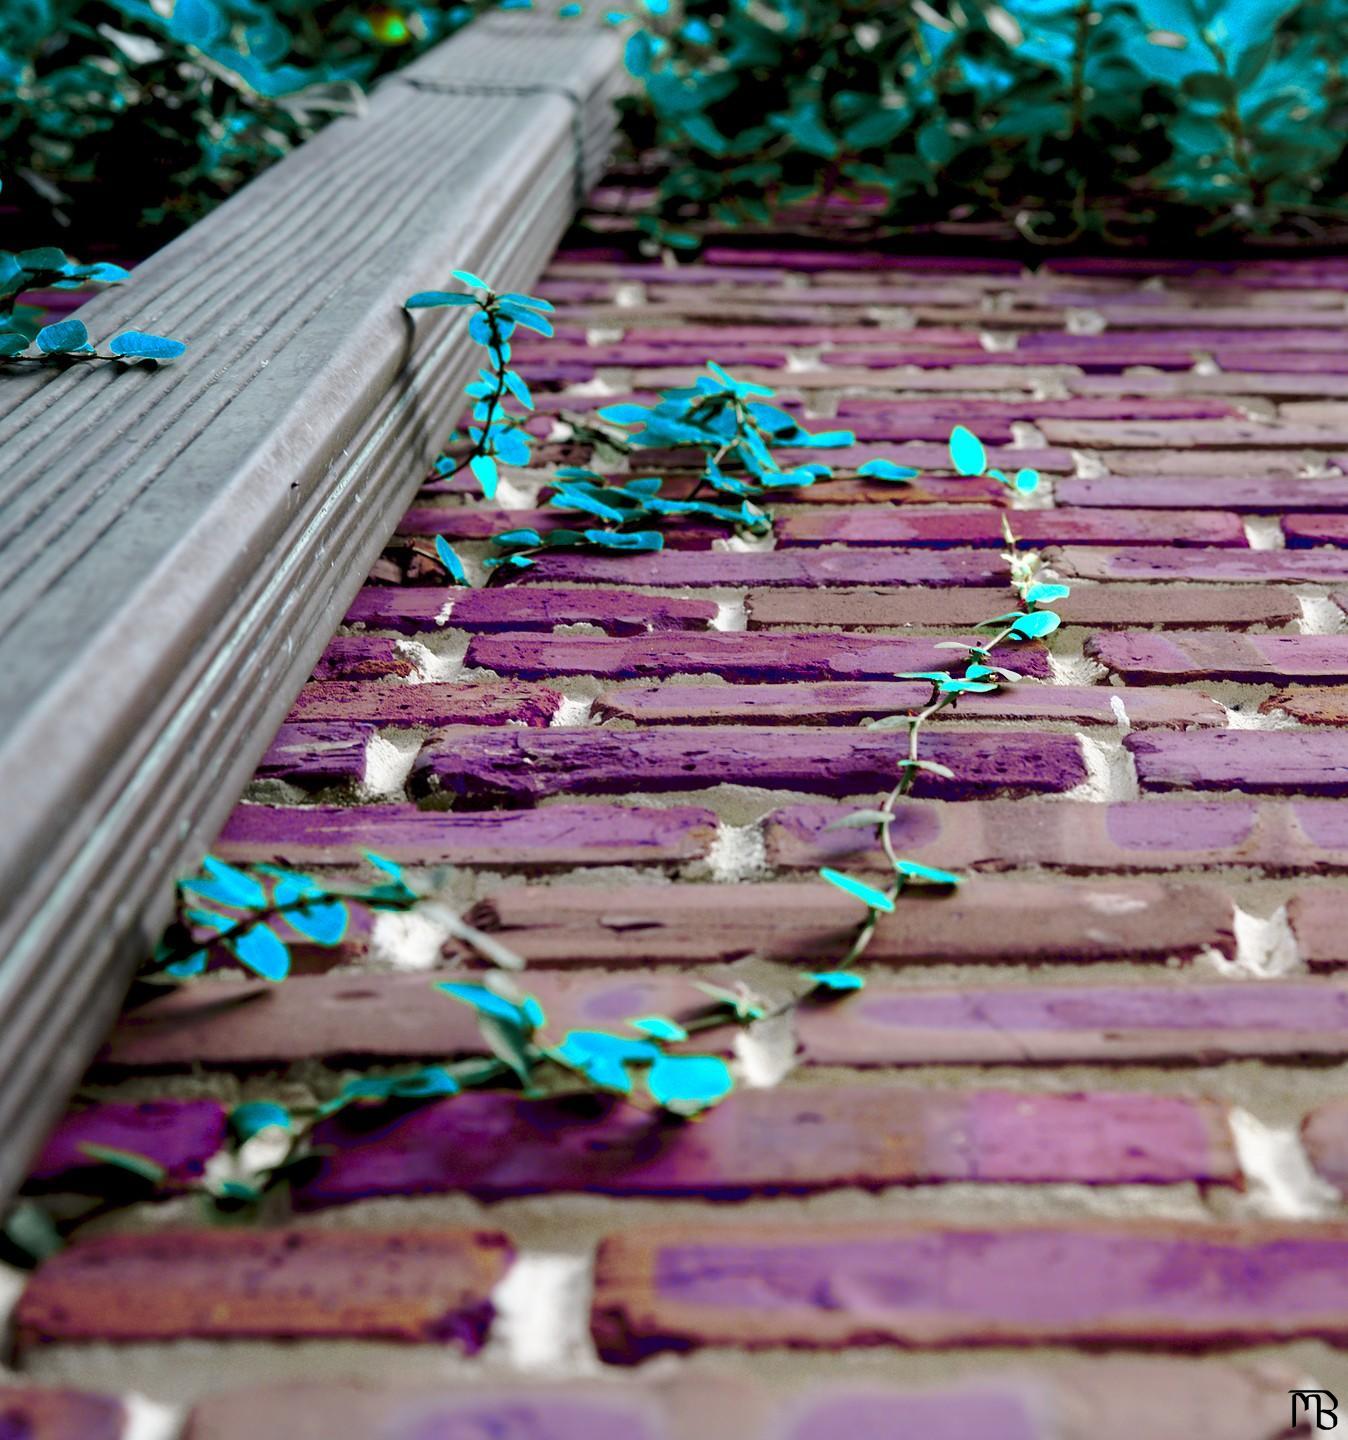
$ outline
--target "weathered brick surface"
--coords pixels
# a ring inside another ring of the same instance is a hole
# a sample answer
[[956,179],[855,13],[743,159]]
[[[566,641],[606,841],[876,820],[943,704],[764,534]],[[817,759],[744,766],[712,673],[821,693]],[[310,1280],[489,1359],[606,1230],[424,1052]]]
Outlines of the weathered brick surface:
[[1348,547],[1348,517],[1335,514],[1304,514],[1285,517],[1282,523],[1286,543],[1290,548],[1299,549],[1322,546]]
[[[1117,585],[1080,586],[1053,607],[1065,623],[1110,629],[1140,626],[1242,628],[1251,625],[1283,626],[1302,614],[1294,592],[1274,587],[1227,589],[1162,586],[1139,588]],[[750,591],[746,598],[749,628],[837,626],[848,628],[908,626],[966,626],[976,624],[998,612],[988,610],[989,597],[977,590],[959,591],[913,589],[894,593],[878,590],[812,590],[765,589]]]
[[[951,657],[932,640],[904,637],[840,635],[835,633],[758,635],[714,632],[703,635],[618,638],[582,636],[498,635],[473,637],[468,649],[465,664],[519,677],[598,675],[613,679],[666,676],[690,673],[712,673],[730,681],[890,678],[899,671],[947,668]],[[1018,652],[1017,663],[1020,673],[1041,678],[1049,673],[1045,652],[1027,645]]]
[[[839,952],[864,912],[854,900],[822,891],[817,883],[781,883],[770,886],[553,885],[546,910],[527,886],[502,886],[478,904],[477,918],[528,959],[542,963],[632,964],[728,960],[755,953],[784,960]],[[990,878],[947,897],[918,897],[881,919],[867,959],[888,964],[940,959],[960,961],[1054,960],[1069,963],[1119,958],[1157,959],[1194,954],[1209,947],[1231,953],[1231,901],[1214,886],[1148,880],[1030,883]]]
[[[639,583],[655,586],[796,586],[811,587],[881,585],[1001,586],[1007,580],[1007,565],[999,556],[987,550],[922,551],[872,550],[860,555],[830,551],[697,552],[663,553],[641,559]],[[608,584],[637,582],[629,558],[582,554],[543,555],[520,579],[523,584],[574,582]],[[1333,578],[1348,581],[1348,558]],[[999,588],[996,599],[1005,598]]]
[[1302,958],[1313,968],[1335,968],[1348,965],[1348,927],[1344,923],[1348,893],[1341,884],[1304,890],[1293,896],[1288,905],[1288,917]]
[[1173,511],[1177,528],[1182,523],[1179,511],[1198,510],[1237,511],[1244,514],[1282,514],[1306,511],[1334,511],[1348,507],[1348,494],[1341,476],[1301,476],[1291,472],[1273,475],[1249,476],[1123,477],[1111,475],[1094,478],[1071,478],[1058,481],[1054,491],[1060,504],[1081,507],[1141,507]]
[[[735,686],[672,682],[652,686],[628,685],[601,692],[591,713],[599,720],[626,720],[642,724],[691,722],[811,725],[816,724],[846,725],[920,708],[931,694],[927,682],[873,682],[778,685],[764,684]],[[1118,725],[1120,708],[1131,726],[1179,728],[1225,724],[1225,714],[1217,703],[1194,693],[1022,684],[1005,686],[996,693],[963,695],[957,707],[942,714],[941,720],[1012,720],[1033,723],[1048,721],[1081,725]]]
[[[864,991],[843,1003],[809,1004],[796,1015],[802,1063],[864,1067],[956,1062],[997,1063],[1163,1060],[1195,1065],[1239,1057],[1340,1056],[1348,1054],[1348,988],[1332,982],[1300,979],[1256,984],[1160,983],[919,987],[873,975]],[[100,1075],[139,1069],[278,1065],[315,1055],[335,1061],[391,1062],[484,1053],[485,1042],[468,1009],[431,992],[427,975],[374,974],[357,978],[339,974],[294,977],[282,987],[221,978],[164,997],[123,1016],[99,1059]],[[571,1028],[618,1027],[638,1015],[657,1013],[687,1019],[705,1011],[706,996],[693,983],[702,976],[734,985],[734,969],[687,974],[541,970],[528,981],[556,1036]],[[729,1051],[730,1031],[702,1031],[691,1044],[700,1050]]]
[[1321,1335],[1341,1343],[1348,1338],[1348,1229],[1337,1225],[1070,1225],[951,1229],[869,1223],[864,1226],[757,1227],[709,1235],[703,1227],[652,1227],[607,1237],[599,1253],[592,1328],[602,1356],[614,1363],[635,1363],[661,1351],[707,1346],[836,1348],[849,1345],[933,1346],[1036,1343],[1217,1345]]
[[465,1383],[460,1379],[434,1387],[423,1384],[296,1383],[209,1396],[194,1407],[184,1440],[466,1440],[470,1437],[489,1437],[493,1440],[744,1440],[746,1427],[769,1424],[767,1392],[745,1380],[702,1372],[694,1379],[623,1386],[609,1379],[564,1383],[516,1379],[508,1383]]
[[754,1194],[798,1194],[846,1186],[870,1189],[921,1182],[1236,1183],[1239,1174],[1222,1108],[1211,1103],[1167,1096],[911,1090],[872,1085],[743,1090],[694,1125],[664,1119],[614,1099],[543,1102],[502,1095],[463,1096],[374,1123],[350,1111],[322,1123],[314,1139],[325,1151],[316,1176],[297,1192],[301,1207],[327,1206],[380,1195],[439,1193],[462,1190],[484,1198],[575,1190],[624,1195],[697,1195],[730,1200]]
[[[1096,802],[983,801],[951,806],[919,801],[905,802],[891,830],[895,844],[906,856],[933,864],[940,858],[958,869],[1017,869],[1027,865],[1086,872],[1141,871],[1210,865],[1250,866],[1278,873],[1318,867],[1339,872],[1348,867],[1348,808],[1328,798],[1261,801],[1224,796],[1217,798]],[[848,812],[845,806],[803,804],[781,808],[769,817],[765,825],[768,859],[777,866],[811,869],[824,864],[882,868],[884,862],[872,831],[826,828]]]
[[1283,681],[1348,681],[1348,644],[1339,636],[1193,633],[1139,635],[1125,632],[1094,636],[1087,643],[1085,652],[1130,683],[1150,684],[1208,679],[1263,683]]
[[1342,725],[1348,723],[1348,687],[1319,687],[1297,686],[1273,695],[1261,702],[1260,711],[1265,714],[1280,712],[1305,724],[1320,725]]
[[382,679],[395,677],[404,679],[416,675],[416,663],[399,648],[392,638],[385,637],[373,638],[338,636],[330,641],[315,667],[312,678],[317,681]]
[[344,623],[412,635],[446,626],[471,632],[551,630],[557,625],[588,624],[614,635],[634,635],[654,631],[705,629],[718,614],[715,602],[615,591],[548,589],[445,589],[427,586],[408,587],[368,586],[357,595]]
[[79,1188],[99,1163],[84,1147],[95,1146],[125,1151],[147,1158],[164,1169],[166,1188],[179,1190],[202,1178],[206,1162],[223,1147],[226,1131],[225,1107],[212,1100],[179,1102],[103,1103],[68,1113],[48,1137],[30,1172],[30,1188]]
[[[1011,525],[1019,544],[1027,547],[1072,544],[1243,547],[1247,541],[1237,515],[1210,511],[1084,510],[1055,509],[1017,513]],[[814,546],[844,543],[857,546],[956,547],[1006,547],[1000,514],[988,512],[955,511],[948,514],[927,511],[849,510],[834,513],[821,510],[791,516],[778,523],[779,543],[786,546]]]
[[290,723],[327,722],[372,722],[380,726],[415,728],[463,724],[547,726],[557,713],[562,701],[561,693],[540,685],[506,682],[489,687],[448,683],[366,685],[356,681],[312,682],[301,689],[287,718]]
[[[454,729],[441,732],[424,746],[415,761],[410,784],[419,796],[445,796],[458,805],[527,804],[557,794],[622,794],[638,787],[646,793],[698,790],[720,783],[841,796],[886,791],[894,782],[897,762],[906,754],[906,737],[899,733],[810,727],[777,727],[772,730],[670,725],[645,731],[623,731],[592,727],[543,731]],[[958,797],[1001,793],[1026,794],[1068,791],[1087,778],[1077,738],[1061,734],[974,734],[956,730],[931,736],[923,754],[954,771],[954,779],[922,772],[914,793]]]
[[234,811],[214,849],[222,858],[238,861],[281,860],[293,865],[352,863],[367,849],[398,861],[424,864],[509,865],[521,868],[686,861],[704,856],[715,835],[716,821],[713,812],[694,807],[651,808],[567,804],[526,811],[451,814],[402,804],[362,808],[335,806],[272,807],[245,804]]
[[0,1388],[0,1435],[7,1440],[124,1440],[124,1429],[129,1418],[121,1397],[62,1389],[41,1389],[17,1385]]
[[377,733],[377,726],[344,720],[288,722],[281,726],[258,767],[257,778],[283,781],[308,789],[319,789],[337,786],[358,787],[364,783],[367,771],[367,751],[371,740]]
[[489,1293],[510,1267],[511,1247],[502,1233],[464,1230],[346,1231],[220,1229],[110,1235],[81,1241],[46,1261],[28,1282],[15,1311],[16,1340],[21,1351],[52,1342],[131,1342],[185,1338],[226,1339],[354,1338],[456,1345],[471,1354],[483,1345],[494,1312]]
[[1144,790],[1236,790],[1259,794],[1300,794],[1338,796],[1348,793],[1348,736],[1329,731],[1233,731],[1179,734],[1152,731],[1144,735],[1129,735],[1125,742],[1134,759],[1140,784]]
[[1310,582],[1336,584],[1348,581],[1348,556],[1332,550],[1299,551],[1222,548],[1166,550],[1160,547],[1097,548],[1085,547],[1048,548],[1044,557],[1061,573],[1069,577],[1109,581],[1186,581],[1200,583],[1289,583]]

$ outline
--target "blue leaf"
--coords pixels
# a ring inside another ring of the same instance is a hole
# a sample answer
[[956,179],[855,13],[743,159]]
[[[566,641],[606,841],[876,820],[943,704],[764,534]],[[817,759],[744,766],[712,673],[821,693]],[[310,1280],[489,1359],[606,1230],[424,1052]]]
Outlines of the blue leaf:
[[490,499],[495,497],[499,483],[499,474],[495,461],[488,456],[476,455],[470,461],[470,469],[481,485],[485,498]]
[[554,311],[554,307],[547,301],[537,297],[512,292],[508,292],[500,297],[503,300],[519,306],[550,313]]
[[495,335],[489,318],[483,311],[479,310],[469,319],[469,335],[477,343],[484,346],[490,346],[494,343]]
[[906,878],[923,880],[935,884],[955,886],[962,883],[962,877],[955,873],[926,866],[914,861],[903,860],[898,863],[897,870]]
[[1070,586],[1062,584],[1037,583],[1027,588],[1023,597],[1026,602],[1032,604],[1048,604],[1069,596],[1071,592]]
[[464,270],[455,270],[450,273],[454,278],[471,287],[491,293],[491,287],[484,281],[472,273]]
[[631,1091],[632,1081],[626,1067],[631,1063],[648,1063],[660,1056],[660,1050],[648,1041],[637,1041],[599,1031],[570,1031],[555,1052],[557,1058],[583,1074],[594,1084],[626,1094]]
[[208,854],[202,861],[202,868],[208,879],[191,878],[180,883],[180,888],[219,902],[244,908],[259,909],[267,904],[267,893],[262,884],[251,875]]
[[864,987],[865,982],[862,976],[850,972],[833,971],[829,972],[808,972],[801,977],[812,982],[818,991],[841,993],[858,991]]
[[627,1022],[632,1027],[659,1040],[672,1042],[686,1040],[689,1032],[675,1022],[663,1017],[652,1015],[632,1019]]
[[290,968],[290,954],[287,946],[270,926],[260,923],[228,943],[240,962],[266,980],[279,981],[285,978]]
[[620,532],[593,530],[586,530],[584,534],[587,541],[600,548],[633,552],[657,552],[663,549],[664,542],[662,533],[655,531]]
[[479,1014],[530,1032],[543,1022],[542,1010],[528,1005],[520,1006],[484,986],[455,982],[440,982],[435,988],[474,1008]]
[[[340,943],[347,933],[349,918],[347,907],[341,900],[313,901],[300,909],[287,911],[286,918],[292,927],[314,943],[325,946],[334,946]],[[279,885],[276,898],[280,899]]]
[[140,331],[126,331],[114,337],[108,344],[109,353],[125,359],[162,361],[174,359],[182,355],[187,348],[184,342]]
[[958,473],[965,476],[977,476],[984,472],[987,462],[986,452],[980,440],[966,427],[958,426],[952,431],[949,443],[949,451],[952,463]]
[[503,377],[506,385],[521,405],[533,410],[534,406],[531,393],[527,385],[519,375],[513,371],[505,371]]
[[652,411],[647,407],[631,404],[620,404],[601,408],[598,412],[600,418],[617,425],[626,425],[645,424]]
[[71,319],[43,327],[36,336],[36,343],[39,350],[46,354],[89,353],[93,348],[89,342],[88,332],[82,321]]
[[17,356],[27,350],[31,342],[27,335],[17,331],[3,329],[0,333],[0,356]]
[[727,1063],[717,1055],[673,1056],[660,1054],[653,1062],[647,1075],[647,1087],[658,1104],[677,1113],[692,1114],[716,1104],[732,1091],[733,1078]]
[[460,559],[443,536],[436,536],[434,544],[437,557],[454,584],[464,586],[469,584],[466,572]]
[[848,894],[860,900],[872,909],[888,913],[895,911],[894,901],[889,895],[839,871],[826,867],[819,871],[821,878]]
[[918,476],[920,472],[916,469],[900,465],[887,459],[877,458],[864,463],[857,468],[857,473],[873,479],[898,482],[906,482]]
[[180,960],[165,966],[165,972],[177,978],[189,978],[204,973],[208,959],[207,952],[203,949],[192,952]]
[[543,544],[543,538],[538,531],[530,528],[520,528],[503,532],[491,537],[491,543],[504,548],[533,547]]
[[1031,639],[1044,637],[1057,629],[1061,623],[1060,617],[1052,611],[1038,611],[1023,616],[1015,622],[1012,628],[1012,634],[1019,638]]
[[522,307],[505,303],[500,306],[500,311],[516,324],[547,337],[552,337],[555,333],[552,324],[540,314]]
[[396,862],[374,852],[364,851],[364,858],[374,867],[387,875],[392,879],[401,883],[403,879],[402,867]]
[[457,306],[475,306],[479,303],[476,297],[458,292],[426,291],[411,295],[404,303],[404,308],[409,309],[448,307]]
[[240,1143],[246,1141],[265,1128],[277,1126],[288,1130],[292,1128],[291,1117],[286,1107],[270,1101],[249,1101],[236,1106],[230,1113],[229,1126]]
[[1016,472],[1014,479],[1014,488],[1018,491],[1024,493],[1033,492],[1038,486],[1040,482],[1040,474],[1034,469],[1021,469]]

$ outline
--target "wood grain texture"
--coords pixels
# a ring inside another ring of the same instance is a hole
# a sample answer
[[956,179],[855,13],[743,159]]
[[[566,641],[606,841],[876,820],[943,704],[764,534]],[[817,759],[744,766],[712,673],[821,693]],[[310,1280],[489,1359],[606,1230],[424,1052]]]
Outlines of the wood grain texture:
[[9,804],[1,842],[0,1007],[7,1019],[0,1059],[0,1129],[11,1138],[0,1164],[0,1190],[10,1185],[111,1017],[130,969],[165,915],[169,881],[203,852],[446,434],[473,348],[450,315],[410,318],[399,307],[410,292],[444,284],[452,267],[469,267],[506,289],[531,285],[606,157],[622,74],[620,41],[599,26],[518,14],[486,17],[380,86],[363,117],[338,121],[140,267],[132,283],[80,311],[95,337],[134,325],[184,338],[188,354],[168,368],[120,373],[111,366],[4,376],[0,394],[0,723]]

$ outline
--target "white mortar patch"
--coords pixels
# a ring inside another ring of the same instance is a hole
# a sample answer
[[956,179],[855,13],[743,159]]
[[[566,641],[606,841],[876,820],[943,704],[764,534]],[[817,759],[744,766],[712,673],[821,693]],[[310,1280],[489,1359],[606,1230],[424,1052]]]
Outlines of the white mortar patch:
[[767,865],[764,833],[761,823],[736,826],[720,822],[707,855],[707,863],[712,879],[719,883],[732,883],[761,876],[767,873]]
[[1245,516],[1242,523],[1249,548],[1257,550],[1276,550],[1285,548],[1285,538],[1278,516]]
[[717,613],[711,623],[711,628],[725,632],[743,632],[747,630],[748,618],[744,596],[739,596],[731,599],[718,599],[717,604]]
[[25,1272],[6,1266],[0,1265],[0,1340],[8,1334],[12,1313],[26,1285],[28,1277]]
[[598,1372],[599,1364],[588,1329],[592,1263],[587,1256],[526,1252],[519,1254],[507,1275],[494,1290],[492,1299],[497,1311],[486,1356],[497,1355],[518,1371],[573,1374]]
[[1247,1187],[1246,1206],[1258,1216],[1280,1219],[1321,1219],[1338,1213],[1340,1200],[1337,1190],[1313,1170],[1295,1129],[1267,1125],[1245,1109],[1233,1107],[1229,1114],[1232,1138]]
[[1121,738],[1109,738],[1077,732],[1076,736],[1087,772],[1086,780],[1066,793],[1065,799],[1103,802],[1114,802],[1138,799],[1139,789],[1132,755],[1124,746]]
[[1302,634],[1315,635],[1341,634],[1348,628],[1348,618],[1338,604],[1327,596],[1309,595],[1299,595],[1298,600],[1301,610],[1301,617],[1297,625]]
[[1265,714],[1256,709],[1247,710],[1222,704],[1228,728],[1242,730],[1283,730],[1300,728],[1299,723],[1284,711],[1276,709]]
[[1106,667],[1083,655],[1061,655],[1050,652],[1048,657],[1050,670],[1050,683],[1068,686],[1094,686],[1107,678],[1109,673]]
[[174,1440],[181,1432],[185,1417],[183,1412],[136,1393],[130,1393],[121,1397],[127,1415],[121,1440]]
[[363,787],[370,798],[398,799],[405,798],[405,786],[422,743],[424,730],[387,729],[375,732],[366,743]]
[[593,701],[590,697],[564,697],[550,722],[550,727],[571,727],[588,725],[590,721]]
[[440,963],[443,949],[452,934],[452,920],[439,905],[425,904],[404,912],[381,911],[375,914],[370,937],[370,958],[373,963],[404,972],[420,972],[433,969]]
[[1235,958],[1213,957],[1218,969],[1228,975],[1251,978],[1274,978],[1302,972],[1304,967],[1285,907],[1279,907],[1270,917],[1257,916],[1235,906],[1233,913],[1233,926],[1236,942]]
[[787,1078],[796,1066],[798,1049],[791,1010],[766,1017],[737,1032],[734,1037],[733,1046],[740,1074],[745,1083],[752,1088],[772,1088]]
[[1097,452],[1072,449],[1075,478],[1092,479],[1101,478],[1109,474],[1108,468],[1101,456]]
[[394,646],[417,667],[417,674],[406,682],[411,684],[448,682],[457,679],[461,673],[470,638],[465,632],[448,630],[440,634],[426,634],[420,639],[398,638]]

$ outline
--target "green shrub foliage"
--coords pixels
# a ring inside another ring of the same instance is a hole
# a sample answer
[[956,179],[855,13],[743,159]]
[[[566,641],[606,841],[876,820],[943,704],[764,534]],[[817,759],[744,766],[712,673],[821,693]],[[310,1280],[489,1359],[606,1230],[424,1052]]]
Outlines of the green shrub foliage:
[[1119,239],[1161,218],[1194,227],[1200,235],[1227,228],[1252,233],[1294,223],[1308,230],[1337,213],[1347,186],[1348,102],[1341,68],[1348,53],[1347,0],[902,0],[890,5],[864,0],[687,0],[677,21],[652,16],[628,44],[628,67],[642,79],[645,93],[628,103],[628,129],[639,145],[663,149],[671,161],[655,213],[643,222],[666,243],[693,249],[698,242],[679,222],[696,216],[739,225],[831,193],[873,192],[884,221],[898,229],[951,219],[1008,221],[1033,240],[1062,243],[1084,236]]

